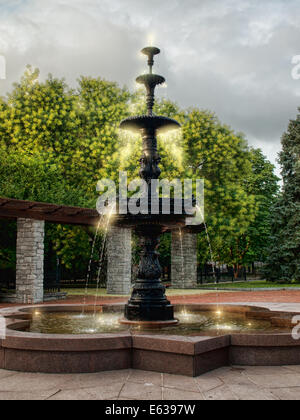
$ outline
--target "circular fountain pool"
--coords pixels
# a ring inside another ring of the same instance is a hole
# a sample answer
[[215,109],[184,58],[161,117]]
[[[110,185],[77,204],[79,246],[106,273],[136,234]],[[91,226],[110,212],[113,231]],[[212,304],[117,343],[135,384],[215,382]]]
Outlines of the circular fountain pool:
[[265,319],[251,319],[241,313],[228,313],[220,311],[212,311],[190,310],[186,309],[175,312],[175,316],[179,321],[178,325],[155,329],[141,325],[130,326],[121,324],[122,313],[114,311],[110,312],[103,312],[103,308],[99,308],[93,313],[92,311],[84,312],[55,312],[34,311],[29,325],[25,330],[31,333],[52,334],[92,334],[115,333],[127,331],[134,333],[149,332],[159,334],[187,335],[202,335],[203,333],[217,335],[229,333],[234,334],[245,332],[251,333],[258,332],[286,331],[284,328],[274,327],[270,321]]
[[276,312],[260,307],[232,305],[175,305],[175,313],[179,321],[179,325],[156,329],[151,329],[140,326],[131,326],[119,324],[125,306],[108,304],[100,307],[85,307],[78,305],[56,305],[0,309],[0,314],[7,322],[6,335],[0,342],[0,369],[4,369],[31,372],[60,373],[80,373],[132,368],[195,376],[213,369],[230,364],[243,365],[273,365],[300,364],[300,341],[293,338],[292,333],[294,313]]

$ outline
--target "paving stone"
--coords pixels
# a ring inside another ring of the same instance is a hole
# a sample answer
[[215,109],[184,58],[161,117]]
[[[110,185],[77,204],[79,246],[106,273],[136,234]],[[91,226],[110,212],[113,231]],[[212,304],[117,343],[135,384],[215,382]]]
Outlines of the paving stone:
[[123,386],[121,382],[120,384],[97,386],[99,387],[83,388],[68,390],[62,390],[48,399],[52,400],[103,400],[115,398],[119,398],[118,397]]
[[242,386],[246,387],[247,386],[253,386],[253,383],[250,378],[242,373],[234,372],[228,372],[228,373],[221,377],[221,379],[225,384],[229,385]]
[[[200,400],[204,398],[208,400],[296,400],[300,400],[300,376],[297,371],[297,367],[260,367],[256,368],[235,366],[222,368],[194,378],[177,375],[162,374],[155,372],[132,370],[123,370],[90,374],[82,374],[60,375],[22,373],[0,370],[0,400],[42,400],[46,399],[57,400],[99,400],[103,399],[120,400],[162,400]],[[296,368],[294,373],[288,369]],[[163,381],[164,387],[160,387]]]
[[126,370],[122,370],[120,371],[111,371],[89,374],[80,374],[66,375],[64,383],[62,385],[62,390],[69,390],[81,388],[88,388],[101,386],[105,387],[109,385],[118,384],[124,384],[129,377],[130,371]]
[[208,391],[220,386],[223,385],[223,381],[220,378],[211,376],[203,375],[198,377],[197,376],[196,381],[200,391]]
[[41,391],[56,389],[60,389],[65,381],[65,375],[52,375],[48,374],[26,373],[19,373],[19,374],[6,377],[0,379],[0,392],[14,391],[15,392],[24,392],[24,390],[30,390],[30,392]]
[[200,392],[195,378],[188,377],[184,376],[167,374],[163,374],[163,386],[169,388],[175,388],[181,390],[196,392]]
[[0,380],[7,377],[17,375],[19,374],[17,372],[6,370],[2,370],[1,368],[0,373]]
[[193,400],[204,400],[204,398],[200,392],[183,391],[183,390],[167,388],[163,388],[163,400],[170,400],[168,401],[175,400],[186,400],[184,401]]
[[162,378],[163,374],[155,372],[151,372],[139,370],[132,370],[128,379],[129,382],[142,383],[146,383],[155,385],[160,386],[162,385]]
[[295,373],[299,373],[300,375],[300,366],[283,366],[284,369],[289,373],[293,372]]
[[28,391],[20,392],[0,392],[0,401],[40,401],[45,400],[49,398],[53,395],[60,391],[56,389],[51,390],[39,392],[36,391],[32,392]]
[[296,387],[294,388],[287,388],[273,389],[272,388],[271,393],[277,397],[281,400],[290,401],[296,400],[300,401],[300,387]]
[[268,390],[265,390],[253,385],[235,385],[227,384],[228,387],[239,400],[277,400],[278,398]]
[[241,368],[229,367],[225,367],[223,368],[222,368],[212,372],[215,376],[219,378],[222,382],[226,384],[245,385],[250,385],[252,384],[248,377],[244,374],[245,370]]
[[[244,367],[245,371],[244,370],[245,375],[269,375],[286,374],[290,373],[288,370],[283,367],[277,366],[250,366],[248,367]],[[299,372],[300,374],[300,370],[299,368]]]
[[122,390],[119,398],[131,398],[141,400],[161,400],[162,398],[162,391],[161,387],[153,385],[148,384],[150,383],[144,384],[140,384],[131,382],[127,382],[124,386]]
[[279,388],[300,387],[300,374],[282,374],[278,374],[268,375],[248,375],[248,378],[255,384],[264,388]]
[[236,395],[230,390],[228,386],[224,385],[209,391],[203,393],[205,399],[208,400],[236,400],[238,399]]

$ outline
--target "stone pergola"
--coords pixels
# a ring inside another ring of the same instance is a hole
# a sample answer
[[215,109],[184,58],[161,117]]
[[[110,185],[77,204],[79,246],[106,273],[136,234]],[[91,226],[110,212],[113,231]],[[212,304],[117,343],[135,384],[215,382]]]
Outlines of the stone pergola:
[[[96,210],[84,208],[54,205],[54,204],[32,202],[5,198],[0,198],[0,218],[17,220],[16,271],[16,296],[14,300],[18,303],[32,304],[44,302],[44,232],[45,222],[86,226],[96,226],[99,219],[99,215]],[[108,234],[107,247],[108,266],[107,273],[107,290],[109,294],[120,295],[129,294],[131,286],[131,261],[132,257],[131,250],[132,238],[130,229],[116,226],[112,226]],[[197,238],[195,234],[201,231],[201,227],[179,230],[172,233],[171,270],[172,288],[192,288],[196,286],[197,280]]]

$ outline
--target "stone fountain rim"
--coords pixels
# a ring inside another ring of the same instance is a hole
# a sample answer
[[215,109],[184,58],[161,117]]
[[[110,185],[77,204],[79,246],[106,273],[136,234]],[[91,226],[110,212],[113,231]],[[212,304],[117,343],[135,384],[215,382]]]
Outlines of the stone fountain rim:
[[[131,337],[135,335],[128,332],[89,334],[53,334],[31,333],[16,330],[13,328],[31,320],[30,313],[36,310],[55,312],[64,312],[68,311],[73,312],[80,312],[84,306],[88,307],[92,311],[95,305],[71,304],[52,304],[42,305],[36,304],[36,305],[12,307],[0,309],[0,316],[4,316],[7,320],[7,333],[6,337],[15,337],[37,339],[43,338],[52,339],[73,340],[77,338],[87,341],[91,341],[95,339],[102,339],[121,337]],[[174,309],[182,309],[191,308],[201,310],[214,310],[219,309],[231,312],[246,313],[255,312],[265,316],[269,320],[276,318],[292,317],[296,315],[300,315],[300,312],[275,311],[263,306],[257,306],[227,303],[218,304],[214,303],[198,304],[200,303],[190,303],[186,304],[174,304]],[[291,334],[283,332],[267,333],[248,333],[232,334],[228,333],[218,336],[218,338],[224,336],[233,338],[242,337],[249,337],[251,342],[251,336],[257,342],[257,338],[270,337],[280,337],[284,338],[284,345],[286,345],[286,338],[291,338]],[[175,337],[180,341],[190,341],[191,337],[195,341],[203,341],[203,338],[210,339],[215,337],[204,335],[200,336],[164,335],[163,333],[158,336],[167,338],[171,337]],[[122,310],[126,304],[120,303],[104,303],[96,306],[100,307],[118,309]],[[140,335],[150,337],[153,339],[159,335],[153,335],[145,333]],[[300,341],[293,340],[292,344],[300,346]]]
[[[293,340],[291,334],[284,333],[266,334],[239,334],[235,335],[225,334],[217,337],[203,336],[150,335],[145,334],[135,335],[128,332],[121,332],[113,334],[74,335],[35,334],[19,331],[12,329],[26,327],[31,311],[37,310],[53,310],[68,311],[81,310],[83,305],[66,304],[62,305],[36,305],[5,308],[0,310],[0,315],[6,318],[8,327],[6,339],[0,341],[0,369],[28,372],[49,373],[88,373],[131,368],[192,376],[196,376],[214,369],[232,364],[239,365],[296,365],[300,364],[300,341]],[[186,305],[174,305],[178,308],[199,308],[232,310],[255,311],[255,307],[262,314],[269,317],[295,315],[290,313],[274,311],[267,308],[244,305],[223,304],[218,306],[214,304],[188,304]],[[106,303],[100,307],[122,309],[123,304]]]

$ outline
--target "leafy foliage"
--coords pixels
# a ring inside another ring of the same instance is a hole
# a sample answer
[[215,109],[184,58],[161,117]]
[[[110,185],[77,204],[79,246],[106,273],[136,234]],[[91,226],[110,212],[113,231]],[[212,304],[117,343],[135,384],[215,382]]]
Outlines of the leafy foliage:
[[282,175],[284,184],[282,193],[274,206],[269,255],[265,272],[268,279],[272,281],[289,282],[300,282],[300,113],[297,118],[291,121],[287,131],[282,138],[282,151],[280,154],[279,159],[282,169]]
[[[137,164],[140,156],[141,140],[133,135],[120,135],[118,127],[120,121],[129,115],[142,114],[145,110],[144,92],[138,91],[133,94],[126,89],[121,89],[116,83],[85,77],[80,78],[76,89],[69,88],[65,81],[49,76],[43,83],[39,79],[39,71],[28,67],[20,82],[15,85],[7,97],[0,98],[0,196],[70,205],[94,207],[97,197],[95,187],[99,179],[108,178],[118,181],[118,169],[128,170],[131,179],[137,176],[139,169]],[[167,99],[156,102],[155,112],[178,120],[182,125],[182,131],[158,138],[159,152],[162,158],[161,166],[164,176],[170,178],[205,178],[205,203],[207,224],[213,247],[215,260],[236,266],[243,263],[265,258],[265,249],[270,229],[269,210],[277,188],[272,166],[258,150],[250,150],[244,137],[221,123],[213,113],[195,108],[183,110]],[[47,246],[53,248],[61,258],[65,267],[77,269],[86,263],[90,254],[90,237],[92,233],[77,227],[52,225],[47,231]],[[202,262],[211,260],[205,234],[199,237],[199,255]],[[161,250],[164,262],[169,263],[170,237],[165,237],[162,242]]]

